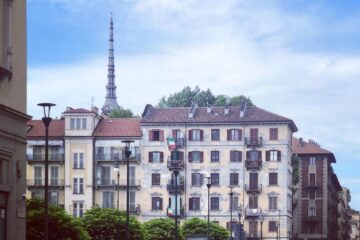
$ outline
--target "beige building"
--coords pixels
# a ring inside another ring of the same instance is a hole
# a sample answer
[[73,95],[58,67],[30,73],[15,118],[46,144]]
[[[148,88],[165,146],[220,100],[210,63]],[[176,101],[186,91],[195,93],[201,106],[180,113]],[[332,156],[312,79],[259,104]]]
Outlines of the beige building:
[[26,164],[25,160],[26,152],[26,123],[30,118],[26,113],[26,86],[27,78],[26,65],[27,67],[26,56],[27,39],[26,34],[26,0],[22,1],[0,0],[0,240],[25,239],[25,192]]
[[[293,121],[275,114],[268,112],[257,107],[198,107],[194,105],[190,108],[169,108],[161,109],[147,105],[142,116],[141,123],[142,139],[140,145],[143,158],[143,182],[141,189],[142,208],[140,219],[144,221],[160,217],[173,216],[175,212],[175,180],[178,184],[178,214],[182,218],[196,217],[207,219],[208,204],[210,204],[210,220],[229,227],[231,213],[230,209],[229,186],[233,187],[232,221],[236,222],[240,213],[248,239],[257,239],[262,235],[266,239],[289,238],[292,219],[291,204],[292,171],[291,162],[292,150],[291,145],[292,135],[297,129]],[[184,168],[177,180],[167,168],[173,162],[183,162]],[[206,177],[211,177],[210,197],[208,196]],[[239,213],[239,206],[243,207]]]

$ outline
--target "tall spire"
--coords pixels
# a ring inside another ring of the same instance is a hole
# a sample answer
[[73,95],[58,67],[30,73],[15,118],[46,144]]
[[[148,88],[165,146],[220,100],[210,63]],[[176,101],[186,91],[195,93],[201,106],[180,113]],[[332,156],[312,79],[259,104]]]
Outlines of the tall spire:
[[108,67],[108,83],[106,87],[106,99],[105,103],[102,108],[102,112],[106,115],[107,115],[113,110],[118,109],[120,108],[117,102],[116,97],[115,73],[114,54],[114,47],[113,42],[114,44],[113,31],[113,20],[112,15],[111,13],[110,24],[110,29],[109,46]]

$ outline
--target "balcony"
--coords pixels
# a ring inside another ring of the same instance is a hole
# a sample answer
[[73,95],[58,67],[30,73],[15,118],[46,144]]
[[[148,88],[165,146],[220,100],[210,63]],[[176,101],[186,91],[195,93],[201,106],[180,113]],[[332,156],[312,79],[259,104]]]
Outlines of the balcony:
[[[125,180],[119,180],[119,185],[116,179],[115,181],[114,179],[110,181],[110,179],[98,179],[96,182],[96,188],[111,188],[123,190],[126,190],[127,185],[127,181]],[[131,188],[140,189],[141,185],[141,180],[137,179],[130,179],[129,186]]]
[[[116,154],[110,154],[98,153],[96,154],[95,155],[95,159],[98,164],[105,163],[115,163],[116,161],[120,161],[120,164],[126,164],[127,161],[126,160],[125,156]],[[135,163],[139,164],[141,161],[141,155],[139,154],[132,154],[129,159],[129,163]]]
[[[33,163],[43,163],[45,160],[45,154],[27,154],[27,159],[29,164]],[[64,162],[64,154],[58,153],[49,153],[48,155],[48,159],[50,163],[59,163],[63,164]]]
[[305,187],[307,187],[307,189],[311,189],[316,190],[317,188],[316,184],[315,183],[311,183]]
[[317,222],[321,221],[321,217],[319,216],[307,216],[306,218],[307,222]]
[[184,160],[170,160],[168,161],[167,162],[167,166],[170,171],[172,171],[176,170],[181,171],[184,167]]
[[[27,182],[27,186],[30,191],[30,189],[39,188],[44,188],[45,186],[45,181],[46,180],[38,178],[40,179],[28,179]],[[64,186],[65,184],[63,179],[49,179],[49,180],[48,184],[49,188],[54,189],[64,189]]]
[[262,185],[260,184],[254,185],[256,184],[245,184],[245,191],[248,193],[261,193],[262,189]]
[[[136,204],[130,203],[129,206],[129,211],[131,215],[139,215],[141,212],[140,204]],[[122,211],[126,212],[126,204],[123,204],[119,205],[119,210]],[[116,204],[114,204],[115,207],[113,208],[116,208]]]
[[[174,181],[169,181],[167,185],[167,191],[171,194],[175,194],[176,190],[175,183]],[[179,194],[183,193],[185,188],[184,181],[182,180],[180,180],[177,185],[177,193]]]
[[255,169],[260,170],[262,167],[262,160],[246,160],[245,163],[247,170],[251,169]]
[[184,148],[185,144],[185,138],[167,138],[168,149],[169,148],[171,150],[175,150],[180,148]]
[[[170,217],[175,218],[175,208],[169,207],[167,209],[167,216]],[[183,206],[181,206],[180,209],[180,214],[178,214],[178,218],[184,218],[185,214],[185,211]]]
[[245,145],[248,147],[253,147],[251,148],[260,147],[263,145],[263,141],[262,137],[251,138],[249,137],[245,137]]
[[262,210],[259,208],[246,208],[245,211],[245,217],[248,218],[255,218],[259,217],[262,213]]

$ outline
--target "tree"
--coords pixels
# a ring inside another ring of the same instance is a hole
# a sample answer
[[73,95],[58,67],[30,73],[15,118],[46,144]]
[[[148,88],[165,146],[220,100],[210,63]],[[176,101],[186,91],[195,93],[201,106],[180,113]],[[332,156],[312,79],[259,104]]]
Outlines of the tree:
[[[65,210],[57,206],[51,205],[49,207],[49,239],[70,240],[86,240],[90,239],[89,235],[84,229],[80,221],[74,218],[65,212]],[[44,201],[39,199],[32,199],[27,201],[26,224],[26,239],[33,240],[42,240],[44,237]]]
[[[124,212],[121,212],[115,209],[94,207],[92,209],[88,210],[85,214],[83,218],[83,223],[84,227],[92,238],[94,240],[115,240],[126,239],[126,227],[125,229],[126,221],[126,216]],[[129,220],[130,234],[130,238],[133,240],[144,240],[144,232],[143,227],[140,223],[135,217],[131,216]]]
[[209,106],[225,106],[227,103],[227,99],[230,99],[230,104],[235,106],[236,105],[240,105],[240,103],[245,102],[249,106],[253,105],[250,99],[242,95],[231,97],[221,94],[216,96],[212,94],[211,89],[201,90],[197,85],[193,90],[190,86],[185,86],[181,91],[171,94],[167,98],[166,96],[162,96],[157,106],[161,108],[172,107],[191,107],[192,102],[196,102],[200,107]]
[[[191,235],[206,235],[207,233],[207,222],[208,221],[197,218],[192,218],[185,221],[182,226],[182,232],[184,236]],[[211,239],[216,240],[220,240],[227,239],[230,235],[228,231],[225,228],[218,225],[214,223],[210,223],[210,233]]]
[[292,181],[293,188],[292,190],[294,195],[297,189],[296,188],[296,187],[299,181],[300,177],[300,160],[301,160],[297,155],[293,155],[291,161],[293,170],[292,175]]
[[111,118],[129,118],[133,117],[133,112],[129,109],[125,109],[121,107],[118,109],[116,109],[110,112],[108,116]]
[[[146,232],[147,237],[145,238],[148,240],[175,240],[175,233],[174,235],[175,227],[175,222],[173,219],[167,218],[161,218],[159,219],[154,219],[144,223],[144,228]],[[179,231],[180,239],[184,239]]]

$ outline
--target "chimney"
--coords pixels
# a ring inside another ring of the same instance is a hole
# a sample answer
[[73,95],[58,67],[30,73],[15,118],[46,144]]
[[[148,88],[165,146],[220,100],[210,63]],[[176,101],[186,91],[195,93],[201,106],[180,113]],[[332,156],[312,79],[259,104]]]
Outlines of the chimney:
[[91,111],[97,114],[98,114],[98,108],[94,106],[92,106],[91,109]]
[[247,108],[247,103],[246,102],[242,102],[240,106],[240,118],[243,118],[245,114],[245,112]]
[[70,107],[66,107],[66,111],[69,111],[73,109]]
[[232,99],[228,98],[226,100],[226,105],[224,111],[224,116],[228,115],[229,113],[229,107],[231,103],[231,100]]
[[192,102],[189,113],[188,117],[191,118],[193,118],[196,110],[198,106],[197,103],[193,102]]
[[210,114],[212,110],[212,108],[213,107],[209,106],[207,108],[207,113]]
[[303,144],[303,138],[301,136],[299,139],[299,146],[301,146],[302,148]]

